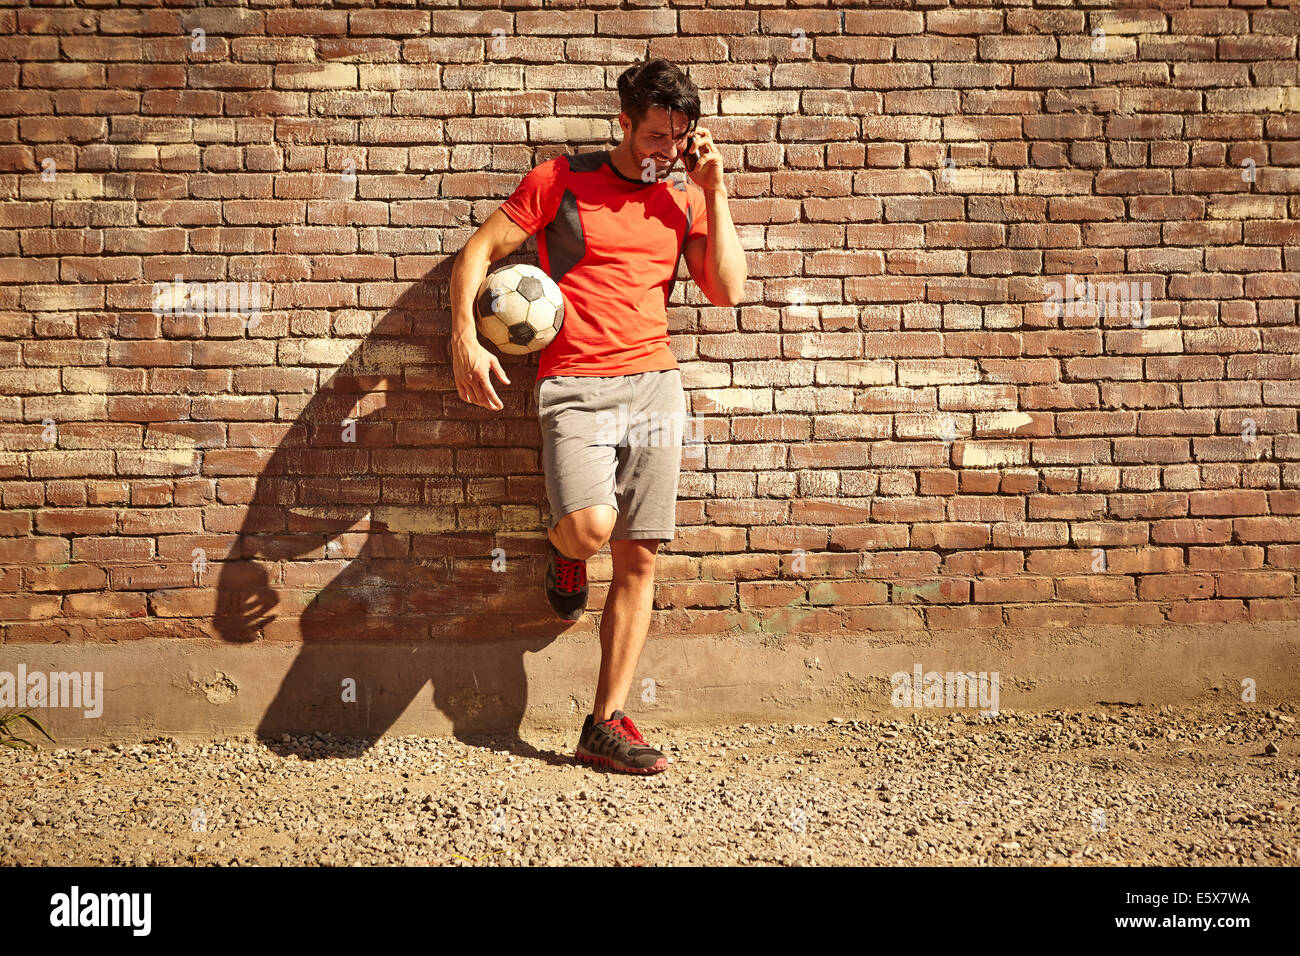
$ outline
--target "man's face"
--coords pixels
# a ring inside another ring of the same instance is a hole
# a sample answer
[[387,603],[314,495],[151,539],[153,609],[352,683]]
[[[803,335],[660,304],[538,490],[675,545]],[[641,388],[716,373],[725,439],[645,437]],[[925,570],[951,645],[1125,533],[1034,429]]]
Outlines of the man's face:
[[691,128],[685,114],[675,111],[671,113],[662,106],[651,106],[639,124],[629,132],[628,127],[624,126],[625,136],[628,140],[631,153],[639,174],[649,180],[648,170],[653,170],[655,181],[663,181],[686,148],[686,140]]

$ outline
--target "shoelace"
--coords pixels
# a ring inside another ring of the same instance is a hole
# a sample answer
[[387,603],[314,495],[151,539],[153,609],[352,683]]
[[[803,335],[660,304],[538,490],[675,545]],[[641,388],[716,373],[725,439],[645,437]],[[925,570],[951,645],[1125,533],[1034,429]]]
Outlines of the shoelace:
[[611,730],[615,733],[633,742],[644,744],[645,740],[633,723],[630,718],[625,716],[619,723],[612,726]]
[[570,560],[557,552],[555,556],[557,568],[557,589],[566,593],[573,593],[579,591],[586,586],[586,562],[582,560]]

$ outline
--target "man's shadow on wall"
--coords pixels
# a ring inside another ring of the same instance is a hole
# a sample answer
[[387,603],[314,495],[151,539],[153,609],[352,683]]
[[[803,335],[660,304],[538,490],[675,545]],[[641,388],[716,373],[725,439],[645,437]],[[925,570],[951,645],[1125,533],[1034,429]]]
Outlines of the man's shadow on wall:
[[[505,366],[511,385],[492,380],[505,408],[498,412],[460,400],[448,354],[449,309],[436,307],[436,290],[449,288],[450,258],[401,297],[310,399],[273,451],[262,457],[258,445],[266,426],[231,424],[224,474],[257,476],[248,496],[226,502],[247,506],[237,540],[221,565],[214,627],[226,642],[301,641],[300,650],[257,730],[271,748],[305,757],[330,755],[325,750],[280,742],[280,735],[320,732],[363,741],[366,749],[387,732],[431,679],[434,705],[452,722],[457,739],[505,741],[515,752],[562,762],[519,739],[518,732],[528,697],[523,655],[541,650],[569,626],[555,617],[540,588],[546,557],[541,505],[546,495],[539,465],[540,440],[531,386],[536,366],[518,362]],[[278,341],[289,370],[272,369],[266,391],[274,393],[277,421],[293,412],[296,367],[333,364],[328,347],[347,334],[336,330],[330,339],[286,338]]]

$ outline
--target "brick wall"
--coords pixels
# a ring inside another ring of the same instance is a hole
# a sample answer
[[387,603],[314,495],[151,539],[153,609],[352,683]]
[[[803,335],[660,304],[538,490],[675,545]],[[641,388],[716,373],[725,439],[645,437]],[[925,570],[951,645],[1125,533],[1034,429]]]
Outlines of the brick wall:
[[[208,636],[232,641],[554,635],[541,590],[543,493],[530,361],[510,360],[499,414],[459,401],[446,355],[449,269],[455,252],[533,165],[564,151],[606,148],[618,130],[615,77],[637,58],[662,55],[690,69],[727,167],[731,209],[747,253],[749,280],[740,308],[712,308],[690,282],[678,282],[669,319],[704,457],[681,475],[678,538],[660,552],[655,635],[829,633],[1066,624],[1295,620],[1300,614],[1300,329],[1300,98],[1296,10],[1255,3],[1022,3],[784,8],[773,4],[477,8],[248,6],[183,9],[92,4],[0,8],[0,352],[0,635],[6,643]],[[177,277],[261,303],[256,317],[175,285]],[[591,573],[608,580],[607,551]]]

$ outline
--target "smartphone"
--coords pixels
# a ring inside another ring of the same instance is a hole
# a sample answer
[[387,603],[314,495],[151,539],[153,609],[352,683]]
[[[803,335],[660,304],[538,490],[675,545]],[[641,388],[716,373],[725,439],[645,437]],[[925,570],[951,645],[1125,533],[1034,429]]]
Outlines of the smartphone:
[[695,146],[695,136],[692,135],[687,138],[685,151],[682,157],[684,165],[687,171],[693,171],[697,165],[698,157],[693,151]]

